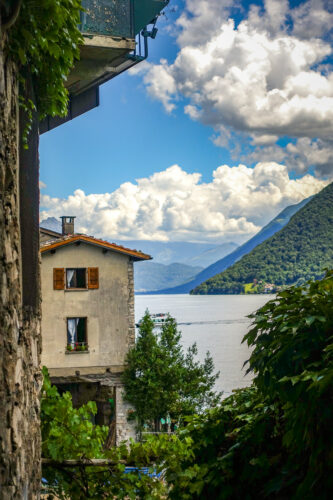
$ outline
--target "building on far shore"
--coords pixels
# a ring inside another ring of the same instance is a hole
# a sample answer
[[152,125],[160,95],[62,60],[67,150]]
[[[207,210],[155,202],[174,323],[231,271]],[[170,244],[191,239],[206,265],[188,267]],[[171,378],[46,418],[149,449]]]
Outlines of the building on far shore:
[[40,228],[41,246],[42,328],[42,364],[48,367],[52,382],[57,386],[60,392],[71,391],[74,406],[79,406],[90,400],[95,401],[97,405],[96,423],[110,426],[110,442],[114,443],[135,436],[134,425],[127,422],[128,406],[123,402],[121,378],[126,354],[135,341],[134,294],[133,263],[151,259],[149,255],[92,237],[74,233],[74,217],[62,217],[62,233]]

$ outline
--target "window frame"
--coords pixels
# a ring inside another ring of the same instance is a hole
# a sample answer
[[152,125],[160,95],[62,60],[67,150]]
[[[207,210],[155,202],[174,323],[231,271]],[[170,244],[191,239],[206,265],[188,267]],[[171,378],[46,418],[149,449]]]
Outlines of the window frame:
[[[66,292],[79,291],[95,290],[100,288],[99,267],[69,267],[57,268],[53,267],[53,290],[62,290]],[[67,271],[70,270],[81,270],[85,272],[85,287],[67,287]]]
[[[87,290],[88,288],[88,268],[86,267],[66,267],[65,270],[65,290],[69,291],[70,290],[80,291],[81,290]],[[76,271],[79,270],[83,270],[84,272],[85,282],[85,286],[79,287],[68,287],[67,276],[67,272],[70,271]]]
[[[88,334],[88,316],[68,316],[65,318],[66,322],[66,354],[89,353]],[[82,342],[78,342],[78,332],[76,329],[76,338],[73,343],[69,342],[68,320],[72,319],[76,319],[80,320],[81,319],[85,320],[84,322],[85,328],[84,336],[86,340]],[[72,345],[75,344],[75,347]],[[84,347],[84,349],[81,348]]]

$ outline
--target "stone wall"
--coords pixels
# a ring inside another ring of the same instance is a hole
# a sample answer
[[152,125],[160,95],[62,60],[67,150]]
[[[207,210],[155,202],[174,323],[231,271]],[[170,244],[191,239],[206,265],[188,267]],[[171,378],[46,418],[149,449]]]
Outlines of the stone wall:
[[19,137],[17,68],[4,54],[6,39],[0,31],[0,402],[0,496],[2,500],[17,499],[38,499],[40,486],[40,439],[39,416],[39,397],[41,382],[39,367],[40,351],[40,328],[39,307],[22,309],[22,274],[21,241],[19,206]]
[[131,439],[136,440],[136,421],[128,421],[128,412],[132,409],[130,405],[124,401],[123,394],[123,387],[119,386],[121,387],[116,387],[116,440],[117,446],[122,441]]

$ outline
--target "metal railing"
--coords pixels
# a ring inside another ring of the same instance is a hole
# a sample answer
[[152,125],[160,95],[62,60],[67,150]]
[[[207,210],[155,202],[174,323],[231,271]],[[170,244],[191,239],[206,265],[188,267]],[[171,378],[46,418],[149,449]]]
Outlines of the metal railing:
[[133,0],[82,0],[82,6],[85,12],[81,12],[81,23],[80,30],[85,35],[101,35],[125,38],[135,38],[134,27],[134,15]]

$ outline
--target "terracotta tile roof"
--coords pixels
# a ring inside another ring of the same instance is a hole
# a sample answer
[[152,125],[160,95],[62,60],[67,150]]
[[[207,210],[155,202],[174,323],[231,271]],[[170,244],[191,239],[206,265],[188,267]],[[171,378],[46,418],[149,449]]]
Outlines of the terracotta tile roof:
[[83,242],[94,245],[120,253],[126,255],[131,256],[135,260],[149,260],[153,258],[151,256],[140,251],[134,250],[112,243],[89,236],[80,234],[76,234],[72,235],[67,235],[62,237],[55,240],[49,240],[45,242],[41,242],[40,246],[40,250],[42,254],[48,251],[56,249],[63,246],[77,242]]

